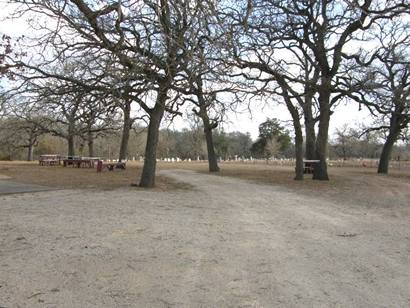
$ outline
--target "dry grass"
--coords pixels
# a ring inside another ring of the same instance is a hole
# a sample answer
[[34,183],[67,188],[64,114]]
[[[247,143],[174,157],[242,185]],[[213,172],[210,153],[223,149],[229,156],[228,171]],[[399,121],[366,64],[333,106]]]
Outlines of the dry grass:
[[[355,202],[370,204],[378,204],[382,205],[393,202],[407,204],[410,199],[410,170],[392,170],[391,174],[384,176],[377,175],[375,168],[353,167],[329,167],[331,181],[313,181],[310,174],[306,176],[304,181],[293,181],[294,169],[290,166],[281,166],[268,164],[222,163],[220,172],[214,174],[218,176],[226,176],[239,178],[258,183],[269,185],[279,186],[290,191],[299,192],[307,195],[318,196],[341,201],[351,200]],[[143,164],[138,162],[132,163],[127,163],[127,170],[97,173],[95,169],[76,168],[59,166],[51,167],[42,167],[35,163],[17,162],[0,162],[0,174],[7,176],[18,182],[41,185],[65,189],[99,189],[106,190],[129,187],[133,183],[138,183]],[[208,173],[208,167],[206,162],[177,163],[168,163],[160,162],[157,169],[184,169],[196,171],[202,173]],[[191,189],[190,183],[180,183],[170,178],[159,175],[157,177],[155,190]]]
[[[65,189],[96,189],[107,190],[130,187],[133,184],[138,183],[142,169],[142,165],[137,163],[131,164],[127,164],[127,170],[116,170],[111,172],[106,170],[98,174],[95,169],[66,167],[60,166],[39,166],[38,163],[16,162],[0,162],[0,174],[10,177],[14,181],[23,183],[40,185]],[[189,189],[190,185],[183,183],[179,183],[169,177],[159,176],[156,179],[156,187],[153,189],[161,191],[180,189]]]

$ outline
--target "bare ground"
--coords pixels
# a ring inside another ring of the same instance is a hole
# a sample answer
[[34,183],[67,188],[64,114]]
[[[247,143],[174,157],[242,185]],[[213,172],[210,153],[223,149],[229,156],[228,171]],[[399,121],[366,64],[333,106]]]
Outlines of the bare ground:
[[[343,199],[328,198],[324,195],[272,185],[257,184],[238,179],[200,174],[182,170],[165,170],[162,174],[193,185],[194,189],[171,191],[135,191],[124,189],[103,192],[92,190],[66,190],[19,195],[0,196],[0,307],[294,307],[410,307],[410,208],[405,195],[400,196],[400,203],[375,206],[356,201],[354,194]],[[406,181],[403,188],[410,192],[410,186]]]

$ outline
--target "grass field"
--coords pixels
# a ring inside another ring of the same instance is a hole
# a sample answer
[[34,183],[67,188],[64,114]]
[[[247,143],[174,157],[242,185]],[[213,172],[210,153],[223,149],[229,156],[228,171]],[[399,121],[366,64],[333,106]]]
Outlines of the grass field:
[[[97,174],[96,169],[67,167],[59,166],[40,166],[35,162],[31,163],[25,162],[0,162],[0,174],[9,177],[14,181],[29,184],[34,184],[64,189],[86,189],[109,190],[129,187],[133,184],[138,183],[142,169],[142,165],[137,163],[132,164],[128,164],[126,170],[116,170],[112,172],[106,170]],[[189,185],[177,182],[169,178],[162,176],[157,176],[155,190],[164,190],[183,189],[189,187]]]

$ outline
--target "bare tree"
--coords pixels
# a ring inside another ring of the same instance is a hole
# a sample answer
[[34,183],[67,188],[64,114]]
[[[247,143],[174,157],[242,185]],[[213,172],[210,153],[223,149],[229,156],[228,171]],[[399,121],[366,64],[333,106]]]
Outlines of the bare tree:
[[350,155],[349,150],[349,141],[351,138],[351,130],[349,130],[349,126],[346,124],[341,127],[336,129],[335,135],[336,135],[337,148],[340,148],[340,150],[343,160],[346,161]]
[[91,157],[95,157],[94,144],[95,139],[106,136],[108,134],[112,133],[118,129],[118,118],[116,110],[113,108],[107,108],[111,101],[110,98],[98,96],[85,95],[83,98],[82,108],[79,113],[81,116],[79,119],[80,137],[87,142],[88,150],[88,155]]
[[[259,75],[255,73],[259,80],[268,84],[273,81],[277,82],[282,91],[276,94],[282,95],[286,102],[286,95],[292,94],[288,98],[299,100],[299,106],[309,103],[309,99],[316,97],[318,104],[318,132],[315,143],[315,157],[321,162],[315,167],[313,178],[319,180],[329,180],[326,163],[329,123],[334,105],[345,96],[339,90],[338,77],[341,73],[341,66],[343,54],[355,34],[366,30],[372,27],[375,21],[394,17],[408,12],[409,4],[405,1],[398,1],[380,2],[369,0],[365,0],[362,4],[349,2],[341,3],[337,1],[280,1],[250,0],[240,2],[228,13],[233,34],[241,36],[233,44],[234,55],[240,67],[258,71]],[[297,126],[298,122],[294,103],[287,105]],[[314,68],[311,72],[306,70],[310,65]]]
[[12,72],[10,69],[14,67],[13,62],[15,60],[26,53],[23,52],[21,53],[16,52],[13,47],[13,39],[9,35],[3,34],[0,33],[0,78],[4,77],[11,78],[12,80],[13,76]]
[[381,154],[378,169],[378,173],[388,173],[389,162],[394,145],[401,136],[404,137],[406,129],[408,128],[410,121],[410,37],[409,24],[399,20],[380,22],[377,28],[369,34],[370,40],[378,45],[377,52],[363,52],[351,58],[360,66],[352,65],[355,70],[361,72],[352,82],[353,86],[359,89],[358,93],[354,93],[351,97],[368,108],[374,118],[374,125],[364,131],[381,131],[387,133]]
[[[155,184],[156,152],[160,123],[165,113],[175,113],[178,106],[178,101],[170,98],[175,94],[172,90],[172,86],[177,78],[183,78],[181,63],[184,58],[194,46],[187,45],[185,41],[187,37],[196,35],[193,24],[199,21],[204,8],[208,2],[183,0],[133,1],[112,2],[104,1],[98,4],[77,0],[59,2],[47,1],[17,0],[18,3],[22,3],[30,10],[42,14],[55,21],[56,28],[50,29],[42,28],[42,43],[58,50],[58,57],[66,56],[71,57],[86,53],[109,58],[117,63],[116,67],[131,81],[135,82],[142,81],[148,86],[143,99],[138,94],[138,102],[149,118],[144,165],[139,186],[151,187]],[[56,73],[49,74],[56,78],[66,78]],[[102,82],[105,76],[101,74],[98,83]],[[79,84],[77,79],[70,78],[71,82]],[[126,96],[131,97],[132,93],[128,92]],[[37,71],[39,67],[38,62],[35,66]],[[92,85],[97,88],[97,82]]]
[[[6,144],[10,147],[15,149],[22,148],[27,150],[27,161],[32,161],[33,159],[34,148],[36,147],[38,143],[39,137],[43,135],[45,132],[41,126],[35,124],[38,121],[31,120],[29,121],[23,118],[14,116],[10,116],[3,120],[0,126],[0,128],[3,132],[1,139],[0,145],[4,146]],[[31,116],[32,119],[35,117]]]
[[82,91],[81,88],[74,87],[70,84],[61,80],[46,78],[42,79],[36,78],[28,78],[23,81],[22,85],[8,92],[8,108],[11,114],[15,115],[24,120],[30,127],[34,127],[43,133],[50,133],[66,140],[68,145],[67,154],[71,156],[75,155],[75,139],[80,138],[87,141],[90,155],[93,155],[93,142],[96,137],[114,128],[116,118],[113,109],[106,109],[108,96],[102,96],[98,93],[86,92]]
[[[190,56],[185,64],[185,71],[188,77],[188,90],[181,91],[189,96],[187,98],[194,106],[193,111],[195,115],[201,119],[206,142],[208,163],[210,172],[218,172],[219,170],[213,137],[213,132],[224,119],[227,110],[232,110],[238,101],[234,98],[229,101],[220,98],[219,96],[223,95],[227,96],[235,92],[235,87],[227,78],[227,71],[222,58],[224,57],[220,52],[220,43],[221,34],[218,33],[210,20],[203,19],[201,27],[198,31],[203,32],[202,36],[198,37],[195,43],[197,47]],[[207,18],[211,19],[216,16],[212,14],[213,12],[208,12],[211,14]]]

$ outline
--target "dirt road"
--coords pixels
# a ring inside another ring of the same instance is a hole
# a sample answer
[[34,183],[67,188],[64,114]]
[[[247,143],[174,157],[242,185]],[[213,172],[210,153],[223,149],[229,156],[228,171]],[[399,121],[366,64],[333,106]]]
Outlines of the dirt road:
[[346,307],[410,307],[410,206],[366,207],[356,206],[353,201],[335,203],[326,201],[325,196],[308,197],[276,187],[253,184],[241,180],[173,170],[165,171],[166,175],[194,184],[195,189],[170,192],[119,190],[102,193],[93,191],[59,191],[17,195],[0,196],[0,307]]

